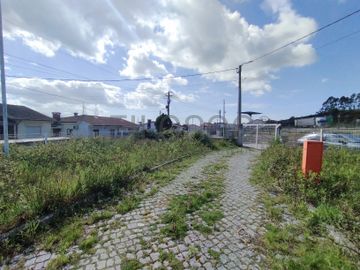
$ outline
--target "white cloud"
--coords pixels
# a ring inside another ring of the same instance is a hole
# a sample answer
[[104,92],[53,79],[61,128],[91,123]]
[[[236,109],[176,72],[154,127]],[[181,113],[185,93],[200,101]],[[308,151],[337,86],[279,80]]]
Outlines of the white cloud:
[[151,82],[140,83],[135,90],[126,92],[119,87],[99,82],[67,81],[51,81],[35,78],[30,79],[24,78],[9,79],[7,84],[9,99],[9,104],[23,104],[37,109],[40,111],[48,114],[53,111],[77,112],[81,112],[83,102],[92,114],[96,107],[101,112],[107,113],[107,108],[120,109],[134,109],[163,106],[164,102],[164,94],[168,91],[172,91],[177,99],[186,102],[192,102],[196,98],[192,95],[187,95],[181,92],[172,89],[172,85],[184,85],[188,82],[183,79],[175,78],[169,74],[165,79]]
[[322,78],[321,81],[323,83],[327,83],[329,79],[327,78]]
[[129,78],[144,77],[151,77],[154,75],[162,75],[167,72],[166,67],[162,64],[155,60],[150,59],[150,53],[152,49],[150,43],[150,47],[145,44],[141,44],[139,45],[134,45],[128,52],[128,58],[126,62],[126,67],[122,70],[120,72],[121,75],[131,77]]
[[[12,39],[20,39],[33,50],[50,57],[55,55],[60,48],[66,50],[74,56],[83,58],[93,62],[105,63],[116,47],[121,47],[127,51],[127,58],[119,74],[132,78],[162,74],[169,72],[165,66],[190,69],[196,72],[205,72],[237,66],[241,63],[281,46],[290,41],[315,30],[317,26],[314,19],[302,16],[295,11],[290,0],[265,0],[261,6],[273,15],[274,21],[261,27],[250,23],[238,12],[230,10],[217,0],[202,0],[192,1],[174,0],[150,1],[134,0],[130,1],[112,0],[61,0],[39,0],[35,1],[7,0],[4,2],[5,36]],[[315,49],[306,40],[243,68],[244,77],[251,78],[243,83],[244,90],[259,95],[271,91],[271,82],[274,78],[274,72],[286,67],[299,67],[313,63],[316,59]],[[233,81],[238,76],[234,71],[205,76],[211,80]],[[141,96],[141,89],[146,86],[150,89],[150,85],[143,83],[137,87],[137,95]]]
[[167,75],[165,78],[151,82],[145,82],[141,83],[137,86],[136,90],[125,95],[125,101],[128,107],[132,109],[140,109],[148,107],[159,107],[164,105],[165,94],[169,91],[171,91],[176,99],[185,102],[192,102],[195,100],[195,96],[191,94],[187,95],[173,89],[173,85],[187,85],[187,80],[180,78],[174,78],[173,75]]

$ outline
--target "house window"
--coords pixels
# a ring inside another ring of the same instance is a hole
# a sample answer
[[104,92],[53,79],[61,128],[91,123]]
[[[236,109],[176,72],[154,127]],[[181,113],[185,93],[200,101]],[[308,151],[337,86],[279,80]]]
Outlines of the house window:
[[67,136],[71,136],[72,134],[73,129],[66,129],[66,134]]
[[115,136],[115,129],[111,129],[110,131],[110,135],[113,139]]
[[94,137],[98,137],[99,135],[99,129],[94,129],[93,131]]

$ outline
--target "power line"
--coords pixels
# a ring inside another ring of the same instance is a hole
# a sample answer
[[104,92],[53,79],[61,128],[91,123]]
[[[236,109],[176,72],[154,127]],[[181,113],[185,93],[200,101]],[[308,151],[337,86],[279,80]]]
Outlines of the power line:
[[45,92],[44,92],[40,90],[35,89],[27,87],[21,86],[22,87],[19,89],[24,89],[29,91],[36,92],[43,94],[46,94],[47,95],[56,97],[65,99],[78,102],[85,103],[83,102],[88,103],[84,100],[83,100],[75,98],[71,98],[64,96],[56,94]]
[[[233,68],[231,68],[206,72],[189,74],[179,75],[172,77],[168,77],[168,75],[150,77],[134,78],[112,79],[87,79],[65,78],[61,78],[45,77],[40,79],[50,80],[74,81],[74,80],[86,82],[122,82],[129,81],[127,82],[134,81],[150,81],[155,79],[164,80],[168,79],[185,78],[200,76],[208,75],[212,74],[228,72],[237,70],[237,66]],[[315,34],[336,24],[360,12],[360,8],[340,18],[321,27],[316,30],[296,39],[277,48],[243,63],[242,65],[250,64],[268,56],[272,55],[283,49],[295,44],[300,41],[305,39]],[[33,78],[31,77],[17,76],[13,75],[6,77],[15,78]]]
[[81,77],[85,79],[89,79],[91,78],[78,74],[74,73],[61,69],[57,68],[41,63],[39,63],[29,59],[17,56],[7,53],[5,53],[5,55],[10,57],[16,59],[20,60],[24,62],[28,62],[33,63],[39,66],[54,70],[60,72],[75,76],[77,76]]
[[[155,79],[164,80],[168,80],[180,78],[185,78],[198,76],[209,75],[209,74],[222,73],[236,70],[236,68],[229,68],[231,69],[226,69],[207,72],[201,73],[187,74],[183,75],[179,75],[172,77],[168,77],[168,75],[155,77],[135,78],[113,79],[86,79],[66,78],[62,78],[44,77],[40,79],[49,80],[57,80],[68,81],[72,81],[77,80],[75,81],[90,82],[113,82],[134,81],[150,81]],[[31,78],[33,77],[28,77],[11,75],[6,77],[15,78]]]
[[[16,67],[14,68],[29,70],[34,72],[38,72],[51,75],[53,76],[57,74],[55,73],[50,71],[44,70],[40,69],[42,68],[33,67],[18,65],[19,64],[8,63],[7,65],[11,67]],[[10,74],[8,77],[11,76]]]
[[309,33],[290,42],[279,47],[264,54],[243,63],[242,65],[244,65],[252,63],[268,56],[272,55],[277,52],[294,44],[311,36],[317,33],[334,25],[356,14],[360,12],[360,9],[359,9],[340,18],[325,25],[321,27],[316,30]]
[[345,39],[353,36],[360,33],[360,29],[356,31],[355,31],[340,37],[334,40],[321,45],[322,46],[315,47],[315,49],[320,49],[336,43]]

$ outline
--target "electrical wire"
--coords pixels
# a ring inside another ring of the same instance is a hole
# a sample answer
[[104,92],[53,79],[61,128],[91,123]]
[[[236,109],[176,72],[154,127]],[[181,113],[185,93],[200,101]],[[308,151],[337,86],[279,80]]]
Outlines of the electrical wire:
[[[64,78],[52,78],[54,77],[41,78],[39,79],[50,80],[75,81],[92,82],[122,82],[129,81],[127,82],[134,81],[151,81],[155,79],[164,80],[169,79],[194,77],[233,71],[237,70],[237,67],[233,68],[230,68],[219,70],[210,71],[208,72],[179,75],[173,76],[175,77],[170,77],[167,75],[152,77],[134,78],[112,79],[86,79]],[[253,63],[259,60],[279,52],[279,51],[297,43],[298,42],[307,38],[326,29],[359,13],[360,9],[354,11],[313,31],[279,47],[261,55],[250,60],[242,63],[241,65],[245,65]],[[12,78],[31,78],[33,77],[28,77],[12,75],[8,75],[7,77]],[[347,38],[343,37],[342,39]]]
[[75,76],[77,76],[81,77],[85,79],[89,79],[91,78],[82,75],[70,72],[66,70],[61,69],[50,66],[42,63],[36,62],[26,58],[17,56],[14,55],[9,53],[5,53],[5,55],[15,59],[17,59],[27,63],[33,63],[39,66],[50,69],[67,74]]
[[71,98],[64,96],[56,94],[45,92],[44,92],[40,90],[35,89],[27,87],[22,86],[19,88],[16,89],[24,89],[30,91],[39,93],[47,95],[56,97],[65,99],[78,102],[83,103],[89,103],[84,100],[79,99],[75,98]]
[[266,57],[274,54],[281,50],[286,48],[297,43],[298,42],[307,38],[338,23],[350,17],[359,13],[360,9],[358,9],[340,18],[325,25],[321,27],[316,30],[309,33],[294,40],[279,47],[264,54],[245,62],[242,65],[250,64],[255,62]]
[[319,49],[329,46],[345,39],[353,36],[360,33],[360,29],[358,30],[353,32],[340,37],[334,40],[321,45],[322,46],[315,47],[315,49]]

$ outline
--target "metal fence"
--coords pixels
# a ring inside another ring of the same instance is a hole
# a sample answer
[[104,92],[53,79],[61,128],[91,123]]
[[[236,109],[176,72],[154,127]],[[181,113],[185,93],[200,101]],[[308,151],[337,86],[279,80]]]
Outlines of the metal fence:
[[316,140],[320,140],[320,136],[326,145],[331,145],[343,147],[354,148],[360,148],[360,128],[281,128],[280,133],[280,137],[281,141],[287,145],[294,146],[301,145],[305,136],[309,136]]
[[278,138],[279,134],[279,129],[280,125],[274,124],[244,124],[243,127],[243,144],[244,146],[258,149],[264,149],[269,146],[269,144],[273,141]]

